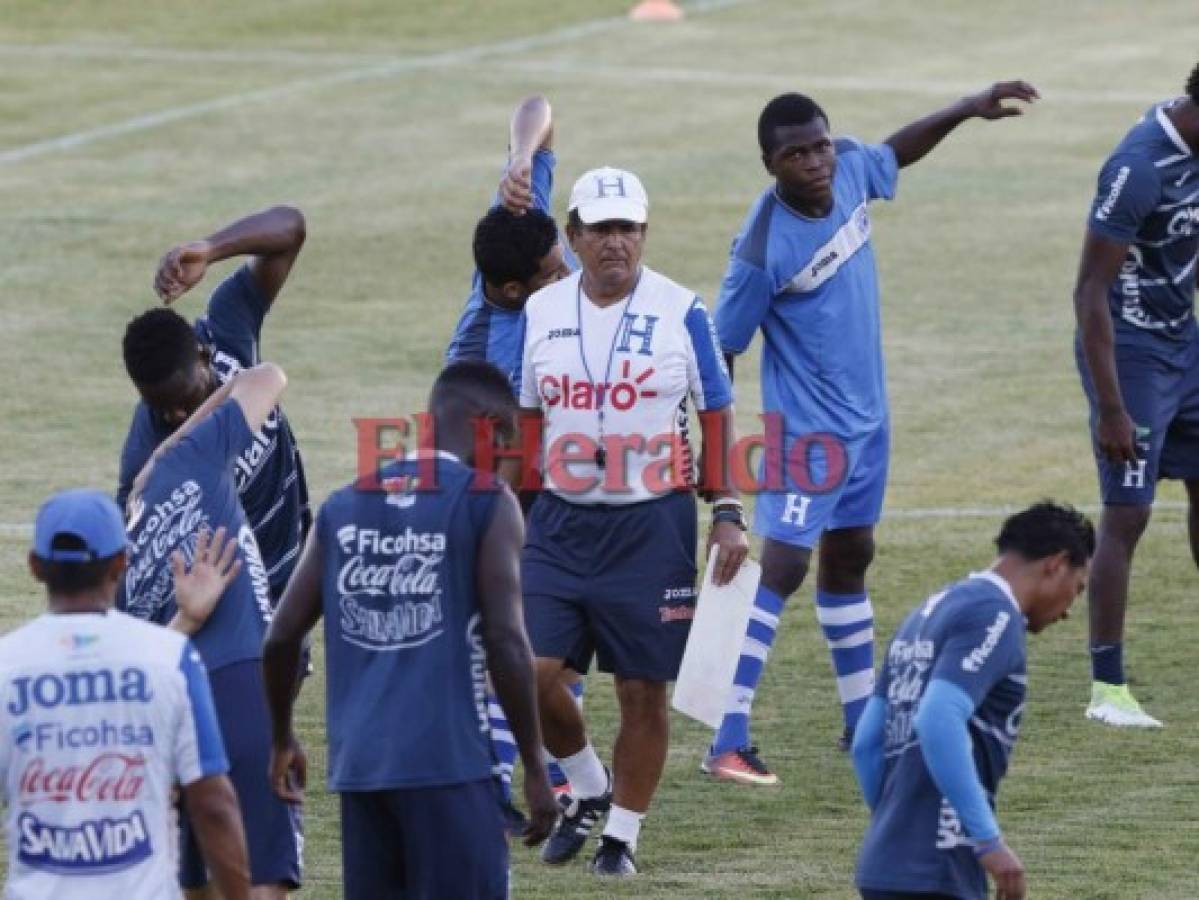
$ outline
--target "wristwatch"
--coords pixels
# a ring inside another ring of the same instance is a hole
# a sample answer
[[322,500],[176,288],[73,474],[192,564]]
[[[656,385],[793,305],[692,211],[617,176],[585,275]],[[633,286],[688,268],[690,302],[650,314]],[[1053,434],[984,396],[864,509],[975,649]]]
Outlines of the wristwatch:
[[740,501],[732,498],[720,498],[713,503],[712,521],[714,525],[719,522],[728,522],[734,524],[743,531],[747,530],[743,507]]

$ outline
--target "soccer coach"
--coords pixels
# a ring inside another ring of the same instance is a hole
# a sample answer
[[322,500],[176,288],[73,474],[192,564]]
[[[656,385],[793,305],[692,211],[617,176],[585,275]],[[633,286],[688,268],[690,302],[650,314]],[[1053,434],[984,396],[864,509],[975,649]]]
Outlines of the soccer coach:
[[[705,306],[693,292],[640,264],[647,233],[648,197],[636,174],[603,167],[581,175],[571,191],[567,236],[582,270],[535,293],[526,303],[521,368],[514,378],[525,416],[540,417],[544,488],[531,510],[522,564],[526,622],[537,663],[538,695],[544,740],[571,782],[571,794],[562,800],[563,813],[541,856],[546,863],[563,864],[578,854],[590,830],[610,808],[610,814],[590,869],[598,875],[632,876],[637,836],[663,770],[668,744],[667,683],[676,677],[694,612],[696,564],[695,474],[687,434],[687,401],[690,396],[704,425],[701,459],[724,459],[732,432],[732,391]],[[614,673],[620,716],[611,777],[588,740],[582,715],[560,678],[564,658],[586,643],[595,647],[599,669]],[[710,545],[718,553],[716,579],[723,583],[733,576],[748,552],[740,501],[730,486],[707,484],[704,491],[715,497]]]

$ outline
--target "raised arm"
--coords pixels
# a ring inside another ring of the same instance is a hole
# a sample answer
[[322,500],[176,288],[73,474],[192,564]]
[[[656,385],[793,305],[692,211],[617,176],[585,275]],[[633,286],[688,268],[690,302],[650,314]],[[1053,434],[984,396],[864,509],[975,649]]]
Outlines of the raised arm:
[[476,575],[476,588],[482,620],[482,634],[490,676],[498,699],[509,721],[525,771],[525,797],[530,812],[524,843],[531,845],[539,843],[547,837],[555,822],[558,810],[549,783],[542,755],[542,741],[536,701],[533,658],[524,626],[520,582],[520,556],[524,538],[524,529],[520,508],[509,490],[501,488],[492,519],[480,545]]
[[1086,363],[1095,391],[1098,409],[1097,440],[1101,452],[1112,462],[1133,462],[1136,458],[1135,425],[1127,413],[1119,386],[1115,359],[1113,327],[1108,302],[1108,293],[1128,253],[1128,245],[1088,229],[1084,242],[1073,300],[1080,339]]
[[539,150],[552,150],[553,129],[551,105],[543,95],[533,95],[522,100],[513,113],[510,123],[508,168],[500,184],[499,195],[501,204],[510,211],[519,215],[528,210],[534,203],[532,176],[533,155]]
[[322,609],[321,586],[323,565],[319,540],[315,528],[309,534],[304,550],[269,625],[263,648],[263,672],[272,732],[271,779],[277,795],[290,802],[300,802],[306,774],[306,760],[294,733],[292,723],[296,679],[299,671],[303,640],[320,619]]
[[894,150],[899,167],[905,167],[920,160],[953,130],[968,119],[976,117],[991,120],[1020,115],[1024,112],[1020,106],[1004,106],[1004,100],[1019,100],[1029,104],[1040,97],[1037,90],[1025,81],[997,82],[980,93],[963,98],[944,108],[905,126],[884,141]]
[[236,794],[227,775],[216,775],[197,780],[183,788],[187,815],[198,840],[204,859],[224,900],[250,900],[250,871],[241,814]]
[[170,304],[200,282],[210,264],[232,257],[250,255],[249,268],[259,290],[269,306],[279,294],[302,247],[306,236],[305,218],[298,209],[288,206],[276,206],[238,220],[203,239],[175,246],[165,254],[159,264],[154,281],[155,291],[164,302]]

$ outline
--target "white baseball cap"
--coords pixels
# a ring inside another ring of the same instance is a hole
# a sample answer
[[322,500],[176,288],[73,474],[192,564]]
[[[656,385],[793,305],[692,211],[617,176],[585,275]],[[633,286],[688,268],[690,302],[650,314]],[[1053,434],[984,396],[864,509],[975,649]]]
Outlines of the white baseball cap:
[[629,171],[608,167],[602,167],[585,172],[575,183],[570,194],[568,211],[577,211],[580,220],[587,225],[605,221],[620,220],[643,224],[647,222],[649,202],[647,194],[639,178]]

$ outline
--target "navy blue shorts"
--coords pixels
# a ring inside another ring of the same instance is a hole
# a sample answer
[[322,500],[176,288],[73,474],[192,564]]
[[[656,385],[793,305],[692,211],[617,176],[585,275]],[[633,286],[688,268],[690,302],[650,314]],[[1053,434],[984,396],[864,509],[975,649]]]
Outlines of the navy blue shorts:
[[506,900],[508,893],[508,848],[491,778],[452,786],[340,793],[343,878],[345,900],[441,900],[445,898],[470,898],[480,900]]
[[[260,660],[247,660],[223,667],[209,673],[215,708],[230,767],[229,776],[238,798],[248,849],[252,885],[286,884],[293,889],[300,887],[302,832],[300,810],[280,800],[271,787],[268,774],[271,744],[269,720]],[[181,818],[180,882],[184,888],[200,888],[208,882],[207,868],[185,813]]]
[[675,679],[694,615],[695,598],[697,525],[695,497],[689,492],[678,492],[640,503],[624,505],[578,505],[544,491],[529,515],[527,539],[522,559],[525,619],[534,653],[541,658],[574,659],[583,645],[594,647],[598,669],[623,677],[663,682]]
[[1076,360],[1090,408],[1090,423],[1103,503],[1113,505],[1151,505],[1154,499],[1156,483],[1161,478],[1190,480],[1199,479],[1199,366],[1174,366],[1151,350],[1117,342],[1115,354],[1119,386],[1127,411],[1137,428],[1137,462],[1113,464],[1103,457],[1094,441],[1098,416],[1094,389],[1080,344],[1076,339]]

